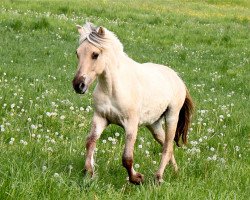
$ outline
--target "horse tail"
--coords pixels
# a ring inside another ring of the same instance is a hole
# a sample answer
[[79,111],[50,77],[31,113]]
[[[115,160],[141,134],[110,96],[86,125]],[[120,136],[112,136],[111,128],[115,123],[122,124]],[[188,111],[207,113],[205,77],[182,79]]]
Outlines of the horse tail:
[[186,97],[183,105],[181,109],[179,114],[179,118],[176,131],[175,137],[174,139],[178,147],[179,145],[180,147],[179,142],[181,136],[182,139],[182,143],[186,145],[187,143],[187,137],[189,125],[191,121],[191,116],[194,109],[194,105],[191,97],[188,90],[186,88]]

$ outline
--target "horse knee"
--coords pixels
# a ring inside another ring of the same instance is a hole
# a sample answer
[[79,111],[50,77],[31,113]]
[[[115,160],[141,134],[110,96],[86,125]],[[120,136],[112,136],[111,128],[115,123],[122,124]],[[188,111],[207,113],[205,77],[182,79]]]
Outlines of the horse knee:
[[89,149],[92,145],[96,143],[97,137],[94,135],[89,135],[88,137],[87,135],[86,144],[86,148]]

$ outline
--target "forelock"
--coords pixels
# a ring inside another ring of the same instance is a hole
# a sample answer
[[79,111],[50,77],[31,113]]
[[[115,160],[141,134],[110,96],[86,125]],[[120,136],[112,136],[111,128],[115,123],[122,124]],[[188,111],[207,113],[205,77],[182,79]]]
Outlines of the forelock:
[[98,48],[103,49],[105,49],[113,47],[117,48],[119,50],[123,51],[123,46],[120,42],[118,38],[113,33],[106,29],[105,30],[105,34],[104,36],[100,36],[97,31],[98,31],[98,27],[97,27],[93,24],[89,22],[87,22],[83,27],[83,31],[81,35],[80,34],[79,44],[81,44],[86,40],[87,40],[91,43]]

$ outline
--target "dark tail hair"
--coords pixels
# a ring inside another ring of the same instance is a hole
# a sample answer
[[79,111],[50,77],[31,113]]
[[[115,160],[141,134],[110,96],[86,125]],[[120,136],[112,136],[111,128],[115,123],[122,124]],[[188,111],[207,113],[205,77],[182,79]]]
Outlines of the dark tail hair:
[[185,101],[181,109],[179,114],[179,118],[178,122],[175,136],[174,140],[175,140],[177,146],[181,146],[179,144],[180,136],[182,139],[182,141],[186,146],[187,142],[187,137],[189,125],[191,121],[191,116],[194,109],[194,105],[191,97],[187,89],[186,90],[186,96]]

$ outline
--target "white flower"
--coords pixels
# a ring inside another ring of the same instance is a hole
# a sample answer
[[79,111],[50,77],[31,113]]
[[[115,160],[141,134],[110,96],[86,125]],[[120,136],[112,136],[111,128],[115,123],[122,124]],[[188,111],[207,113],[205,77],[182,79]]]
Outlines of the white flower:
[[51,115],[51,113],[50,112],[46,112],[46,114],[49,118]]
[[210,128],[207,129],[208,133],[214,133],[214,129]]
[[13,145],[14,141],[10,140],[9,143],[11,145]]
[[152,161],[154,165],[155,163],[156,165],[156,161]]
[[11,103],[11,108],[12,110],[15,106],[14,102],[12,105]]
[[200,150],[200,149],[197,148],[196,151],[198,153],[202,152]]
[[142,147],[141,143],[140,145],[137,146],[141,149]]
[[84,126],[84,123],[81,123],[77,126],[82,127]]
[[69,169],[72,170],[73,168],[73,166],[71,165],[69,165]]
[[44,166],[42,166],[42,170],[43,172],[47,170],[47,168],[44,164]]
[[54,144],[57,142],[53,139],[51,139],[50,142]]
[[3,132],[5,131],[4,125],[0,125],[0,129],[2,133]]
[[57,178],[61,176],[57,173],[54,173],[54,177]]
[[113,141],[113,138],[112,137],[108,137],[109,142],[110,141]]
[[31,125],[31,129],[37,129],[37,126],[33,124]]
[[80,111],[84,111],[84,108],[82,107],[80,107]]
[[37,136],[34,134],[30,135],[34,138]]
[[59,117],[61,118],[59,119],[64,120],[65,118],[65,116],[63,115]]
[[116,137],[119,137],[120,135],[117,131],[115,134]]
[[240,149],[240,147],[239,146],[235,146],[235,150],[238,152]]
[[102,143],[106,144],[107,141],[105,139],[101,141],[103,142]]
[[212,147],[209,149],[213,152],[215,149]]
[[139,164],[135,164],[135,168],[139,168],[141,166]]
[[27,119],[29,123],[31,120],[31,118],[30,118]]
[[53,152],[53,151],[52,147],[48,147],[48,149],[47,150],[51,152]]
[[72,106],[71,105],[70,110],[74,110],[74,107]]
[[213,155],[212,160],[215,160],[213,161],[217,160],[217,155]]

